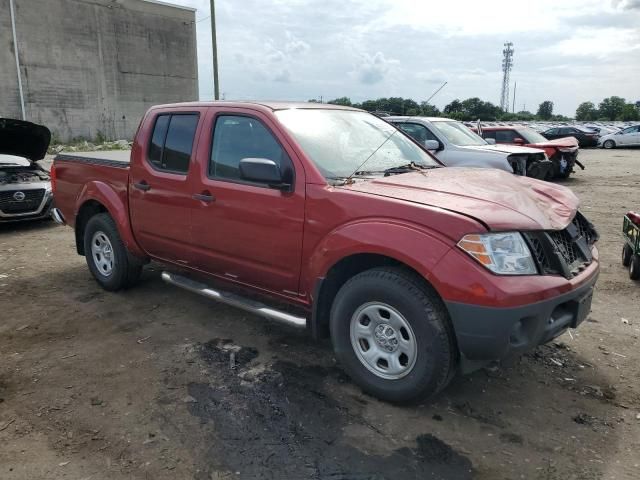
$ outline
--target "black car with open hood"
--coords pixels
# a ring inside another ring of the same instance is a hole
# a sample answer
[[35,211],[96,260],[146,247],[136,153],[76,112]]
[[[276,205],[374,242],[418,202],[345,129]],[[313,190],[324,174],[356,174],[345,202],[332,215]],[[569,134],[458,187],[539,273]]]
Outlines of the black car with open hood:
[[0,118],[0,154],[19,156],[34,161],[45,158],[51,139],[51,132],[47,127],[30,122],[14,119]]

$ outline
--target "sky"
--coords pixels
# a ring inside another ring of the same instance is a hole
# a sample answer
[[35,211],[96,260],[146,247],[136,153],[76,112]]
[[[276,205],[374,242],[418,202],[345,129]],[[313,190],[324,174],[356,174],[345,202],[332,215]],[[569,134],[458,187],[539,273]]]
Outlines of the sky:
[[[442,2],[406,0],[216,0],[216,14],[220,91],[227,100],[287,100],[330,99],[347,96],[354,102],[382,97],[398,96],[424,101],[444,82],[449,82],[430,102],[441,108],[454,99],[477,97],[499,105],[502,79],[501,64],[504,41],[514,43],[514,64],[511,74],[511,100],[516,81],[516,112],[525,109],[535,112],[542,101],[554,101],[554,113],[574,116],[576,107],[583,101],[598,103],[605,97],[617,95],[634,102],[640,100],[640,0],[449,0]],[[213,97],[209,0],[163,0],[170,3],[196,8],[200,97],[203,101]]]

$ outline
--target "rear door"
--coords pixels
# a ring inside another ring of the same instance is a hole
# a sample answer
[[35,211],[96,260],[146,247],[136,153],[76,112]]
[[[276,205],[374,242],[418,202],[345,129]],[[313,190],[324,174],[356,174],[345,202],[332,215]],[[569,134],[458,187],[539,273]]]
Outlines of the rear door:
[[190,176],[195,169],[195,147],[200,128],[200,119],[204,117],[205,109],[194,109],[187,111],[171,110],[154,113],[150,121],[153,126],[134,148],[139,149],[131,166],[129,178],[129,200],[131,221],[134,234],[138,243],[150,256],[185,265],[190,264],[191,228],[191,216],[194,203],[190,185]]
[[[200,268],[211,274],[285,295],[297,295],[302,247],[305,200],[304,170],[293,149],[275,122],[262,113],[249,109],[217,109],[210,110],[197,154],[205,161],[199,162],[199,170],[194,183],[194,193],[202,198],[193,209],[192,234]],[[267,185],[245,181],[240,177],[239,164],[243,158],[265,158],[275,161],[282,171],[290,171],[293,182],[293,191],[287,192],[271,188]]]

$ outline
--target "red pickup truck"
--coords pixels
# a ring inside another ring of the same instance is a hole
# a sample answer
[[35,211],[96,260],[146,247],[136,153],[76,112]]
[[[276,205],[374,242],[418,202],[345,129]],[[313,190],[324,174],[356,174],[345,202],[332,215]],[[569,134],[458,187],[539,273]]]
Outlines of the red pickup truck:
[[599,269],[595,227],[578,211],[578,198],[564,187],[489,169],[445,168],[415,141],[375,115],[346,107],[314,104],[215,102],[165,105],[150,108],[140,124],[129,159],[118,160],[105,155],[57,155],[52,170],[56,220],[74,227],[78,253],[85,256],[92,275],[107,290],[121,290],[137,282],[143,265],[151,259],[166,265],[163,280],[191,291],[297,327],[307,328],[315,339],[330,336],[339,361],[356,383],[369,393],[390,401],[407,401],[428,397],[445,387],[456,371],[468,372],[494,360],[521,353],[578,326],[588,315]]

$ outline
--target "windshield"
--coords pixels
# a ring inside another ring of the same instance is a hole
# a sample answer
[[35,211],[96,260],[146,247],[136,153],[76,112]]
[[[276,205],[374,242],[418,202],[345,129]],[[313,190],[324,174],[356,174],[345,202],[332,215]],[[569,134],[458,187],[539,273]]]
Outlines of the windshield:
[[350,177],[357,170],[380,171],[413,163],[425,166],[440,166],[432,157],[400,132],[393,134],[396,128],[375,116],[365,112],[344,110],[302,109],[288,109],[274,112],[279,120],[293,136],[327,179]]
[[520,128],[516,131],[527,143],[532,144],[543,143],[547,143],[549,139],[547,139],[539,133],[534,130],[530,128],[526,127],[527,128]]
[[458,122],[452,121],[434,121],[432,124],[448,141],[450,143],[457,146],[474,146],[487,145],[486,141],[478,135],[471,131],[469,128]]

